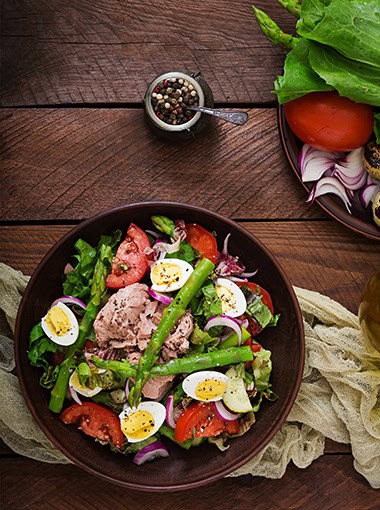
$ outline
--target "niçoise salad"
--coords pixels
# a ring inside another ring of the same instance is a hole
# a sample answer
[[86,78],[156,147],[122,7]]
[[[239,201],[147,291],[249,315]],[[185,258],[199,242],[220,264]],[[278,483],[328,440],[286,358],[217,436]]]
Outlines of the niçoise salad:
[[248,273],[239,258],[228,253],[229,233],[219,252],[215,233],[209,232],[200,225],[153,215],[152,230],[145,231],[135,224],[129,225],[125,239],[120,243],[122,232],[117,230],[112,236],[102,235],[96,248],[79,238],[75,245],[74,266],[68,261],[63,277],[63,296],[55,300],[37,325],[31,330],[28,357],[31,364],[43,368],[40,385],[51,391],[49,407],[65,424],[75,424],[84,432],[117,452],[134,455],[134,462],[139,465],[155,458],[169,456],[168,446],[160,438],[168,438],[186,449],[207,442],[214,443],[222,450],[228,448],[229,439],[246,433],[255,421],[255,415],[264,399],[276,400],[270,382],[272,365],[270,352],[259,343],[259,335],[264,328],[276,325],[280,315],[275,315],[271,298],[264,288],[250,280],[257,272]]

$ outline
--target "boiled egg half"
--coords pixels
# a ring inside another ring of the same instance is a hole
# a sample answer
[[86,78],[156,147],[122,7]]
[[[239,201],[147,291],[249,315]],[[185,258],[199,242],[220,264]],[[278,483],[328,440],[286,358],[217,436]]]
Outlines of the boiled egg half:
[[133,443],[145,440],[156,433],[164,422],[166,415],[166,410],[164,406],[158,402],[152,402],[141,402],[138,407],[133,409],[128,407],[121,412],[119,416],[122,431],[130,443]]
[[47,337],[58,345],[67,346],[72,345],[77,339],[79,332],[79,327],[78,322],[74,314],[64,303],[58,302],[57,304],[50,308],[46,315],[41,320],[41,325],[43,330]]
[[186,394],[196,400],[204,402],[211,402],[221,400],[226,390],[228,381],[228,377],[220,372],[214,371],[198,371],[200,372],[195,372],[187,376],[182,383],[182,387]]
[[215,290],[222,304],[222,313],[231,317],[237,317],[241,315],[245,312],[247,306],[246,299],[243,293],[239,287],[233,282],[225,278],[218,278],[215,283]]
[[188,262],[174,258],[165,258],[154,263],[151,269],[151,273],[150,273],[152,284],[152,288],[154,291],[167,293],[179,290],[186,282],[193,271],[193,267]]
[[[74,371],[71,376],[69,381],[69,385],[78,393],[86,397],[91,397],[97,394],[102,391],[102,387],[98,386],[92,389],[82,385],[79,380],[78,374],[77,371]],[[98,370],[95,372],[102,372],[106,371],[103,369]]]

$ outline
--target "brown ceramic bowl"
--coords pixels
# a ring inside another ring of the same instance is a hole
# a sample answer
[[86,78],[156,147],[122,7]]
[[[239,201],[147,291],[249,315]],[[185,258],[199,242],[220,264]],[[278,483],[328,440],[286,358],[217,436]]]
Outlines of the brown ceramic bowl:
[[[341,200],[332,194],[325,195],[316,199],[315,202],[332,217],[350,229],[371,239],[380,240],[380,230],[376,225],[373,219],[371,206],[364,208],[359,199],[358,193],[355,193],[352,203],[352,214],[349,214]],[[278,110],[278,123],[281,140],[284,151],[291,167],[305,190],[309,193],[314,183],[310,182],[306,183],[302,181],[301,172],[298,163],[298,158],[300,150],[303,144],[291,130],[287,123],[283,106],[279,105]]]
[[[234,222],[214,213],[192,206],[173,203],[152,202],[131,205],[107,211],[81,223],[59,241],[47,254],[34,273],[23,296],[16,323],[16,354],[17,372],[24,397],[33,415],[40,427],[53,444],[78,466],[95,475],[128,488],[152,491],[175,490],[192,488],[214,481],[234,471],[255,456],[272,438],[285,420],[294,402],[302,377],[304,357],[304,338],[301,314],[297,300],[290,284],[279,264],[259,241]],[[131,220],[143,228],[151,228],[150,219],[151,214],[162,214],[174,218],[184,218],[186,222],[195,222],[218,233],[219,249],[227,233],[232,233],[229,246],[231,253],[238,255],[247,266],[248,270],[259,268],[256,281],[269,291],[273,299],[275,310],[281,314],[278,326],[267,330],[261,335],[262,344],[272,351],[273,367],[272,385],[279,397],[276,402],[265,402],[256,417],[257,421],[247,434],[232,441],[229,449],[222,453],[213,445],[206,444],[188,451],[182,449],[173,443],[168,444],[171,456],[139,466],[134,465],[130,456],[112,453],[107,446],[102,446],[72,426],[66,426],[48,409],[49,393],[39,386],[40,370],[29,365],[27,355],[29,333],[33,325],[39,321],[53,300],[62,294],[61,280],[64,267],[73,254],[75,241],[80,237],[95,245],[101,234],[110,232],[119,227],[125,231]]]

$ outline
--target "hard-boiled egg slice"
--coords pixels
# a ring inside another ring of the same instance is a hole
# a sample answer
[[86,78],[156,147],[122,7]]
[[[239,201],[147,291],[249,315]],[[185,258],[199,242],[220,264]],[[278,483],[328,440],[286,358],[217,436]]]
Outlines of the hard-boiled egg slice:
[[193,271],[193,267],[188,263],[182,260],[173,258],[168,258],[157,261],[153,264],[150,275],[152,283],[152,290],[159,292],[171,292],[179,290],[185,283]]
[[166,415],[166,410],[164,406],[158,402],[152,402],[141,402],[138,407],[134,409],[128,407],[121,412],[119,416],[122,430],[130,443],[133,443],[145,440],[156,433],[164,422]]
[[55,306],[51,307],[45,316],[41,320],[41,325],[43,330],[49,339],[59,345],[68,346],[76,342],[79,332],[79,327],[78,322],[73,312],[63,303],[59,302]]
[[223,278],[217,278],[215,285],[215,290],[222,303],[222,310],[223,314],[233,317],[237,317],[241,315],[245,312],[247,304],[245,297],[242,291],[235,283],[230,280]]
[[228,377],[225,375],[216,371],[198,371],[200,372],[195,372],[187,376],[184,380],[182,384],[183,389],[187,395],[199,401],[210,402],[221,400],[227,388]]
[[91,397],[97,394],[103,390],[100,386],[96,386],[95,388],[91,389],[84,386],[80,383],[77,371],[74,371],[71,376],[69,381],[69,385],[74,388],[75,391],[80,394],[86,397]]

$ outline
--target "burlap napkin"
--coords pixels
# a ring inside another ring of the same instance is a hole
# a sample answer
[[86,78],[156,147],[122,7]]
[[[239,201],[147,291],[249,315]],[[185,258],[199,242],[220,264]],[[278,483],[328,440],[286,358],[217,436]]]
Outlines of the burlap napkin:
[[[365,477],[373,488],[380,488],[380,409],[379,400],[380,378],[380,355],[361,333],[357,317],[339,304],[327,297],[305,289],[295,288],[303,315],[306,338],[306,355],[303,379],[297,398],[287,420],[272,441],[251,461],[230,476],[246,474],[271,478],[282,477],[290,460],[299,468],[305,468],[315,459],[323,454],[326,437],[338,442],[351,444],[355,469]],[[0,357],[0,436],[11,449],[18,453],[40,461],[55,463],[65,463],[69,462],[49,441],[35,423],[27,408],[20,391],[17,379],[11,372],[14,367],[13,342],[10,338],[22,293],[28,280],[22,273],[0,263],[0,307],[3,312],[0,323],[1,342]]]

